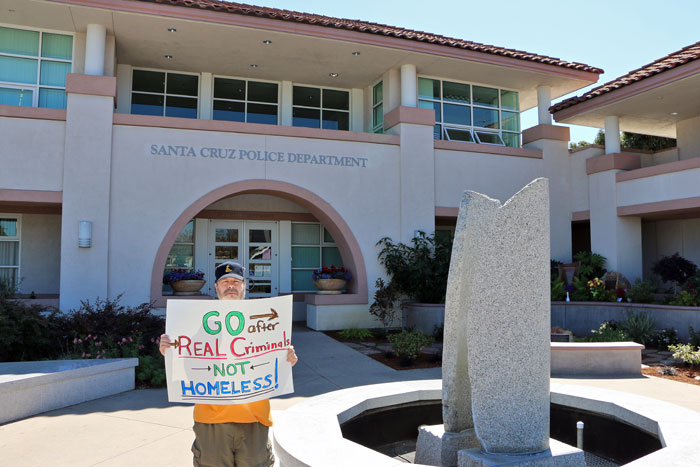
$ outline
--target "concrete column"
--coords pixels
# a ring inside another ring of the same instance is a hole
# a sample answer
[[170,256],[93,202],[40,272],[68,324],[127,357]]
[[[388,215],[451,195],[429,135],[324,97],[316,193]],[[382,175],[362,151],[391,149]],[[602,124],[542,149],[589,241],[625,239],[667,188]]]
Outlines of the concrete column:
[[548,109],[551,105],[551,88],[548,86],[537,86],[538,108],[538,123],[552,125],[552,118],[550,113]]
[[416,66],[411,64],[406,64],[401,66],[400,72],[401,86],[401,106],[408,107],[417,107],[417,77]]
[[202,72],[200,76],[200,90],[198,107],[199,105],[199,119],[205,119],[209,120],[213,119],[213,77],[212,73]]
[[605,154],[611,154],[620,153],[621,151],[619,129],[619,118],[616,116],[607,116],[605,119]]
[[[63,173],[63,195],[61,227],[60,307],[63,311],[79,307],[82,299],[111,298],[108,286],[111,164],[113,112],[116,90],[116,78],[68,74],[66,84],[67,100]],[[80,221],[92,221],[92,246],[88,248],[78,248],[78,229]],[[90,94],[82,94],[89,89]]]
[[130,114],[132,82],[133,70],[131,65],[118,64],[117,69],[117,102],[116,113],[125,114]]
[[364,132],[364,93],[362,89],[352,88],[350,94],[350,123],[349,127],[350,131],[360,132]]
[[383,76],[383,109],[384,115],[388,114],[391,111],[400,106],[401,101],[400,82],[400,74],[398,69],[389,69]]
[[101,76],[104,75],[105,45],[106,39],[106,27],[100,24],[88,24],[87,29],[85,61],[85,74]]
[[293,87],[291,81],[282,81],[281,85],[280,104],[280,124],[283,126],[292,126],[292,109]]
[[617,216],[616,190],[617,186],[615,176],[618,170],[610,170],[602,172],[588,175],[589,189],[591,239],[591,248],[593,252],[607,257],[606,269],[620,272],[633,282],[637,278],[642,278],[642,238],[641,219],[637,217],[621,217]]

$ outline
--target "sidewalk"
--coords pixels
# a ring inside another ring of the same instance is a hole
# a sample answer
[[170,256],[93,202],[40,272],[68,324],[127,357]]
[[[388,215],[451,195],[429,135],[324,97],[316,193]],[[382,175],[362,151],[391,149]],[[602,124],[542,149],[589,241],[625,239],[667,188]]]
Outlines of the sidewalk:
[[[168,403],[165,389],[155,390],[137,390],[38,415],[27,419],[0,426],[0,449],[2,453],[1,465],[24,466],[139,466],[143,465],[176,467],[192,466],[190,448],[192,439],[192,405]],[[389,368],[321,333],[295,325],[293,333],[293,342],[300,360],[294,368],[295,394],[270,400],[273,412],[283,410],[303,399],[334,390],[363,385],[404,380],[440,379],[440,368],[398,371]],[[620,379],[570,379],[556,378],[557,382],[598,387],[628,392],[664,400],[700,412],[700,387],[656,378],[641,377]]]

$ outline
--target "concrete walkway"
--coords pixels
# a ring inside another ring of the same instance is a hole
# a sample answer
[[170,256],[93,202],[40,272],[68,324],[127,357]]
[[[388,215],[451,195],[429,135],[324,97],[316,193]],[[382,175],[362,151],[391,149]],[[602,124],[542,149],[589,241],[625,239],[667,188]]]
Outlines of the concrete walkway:
[[[192,405],[168,404],[165,390],[136,390],[54,411],[0,426],[0,464],[16,466],[166,466],[170,467],[191,466],[192,420]],[[294,368],[295,393],[287,397],[276,398],[271,401],[273,412],[282,410],[306,398],[338,389],[378,383],[405,380],[437,379],[441,377],[439,368],[398,371],[389,368],[321,333],[295,326],[292,339],[300,361]],[[668,401],[700,412],[700,387],[656,378],[640,377],[620,379],[555,379],[559,382],[584,385],[629,392]]]

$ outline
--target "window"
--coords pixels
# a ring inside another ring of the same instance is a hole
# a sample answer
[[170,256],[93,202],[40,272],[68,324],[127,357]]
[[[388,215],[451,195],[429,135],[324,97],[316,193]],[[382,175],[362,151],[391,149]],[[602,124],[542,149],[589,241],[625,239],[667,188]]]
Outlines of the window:
[[349,92],[340,90],[299,86],[293,86],[293,95],[292,122],[293,126],[302,127],[342,130],[349,130]]
[[278,125],[278,83],[261,82],[215,77],[214,84],[213,119],[219,120]]
[[379,81],[373,88],[373,96],[372,119],[372,133],[383,133],[383,82]]
[[516,147],[520,147],[520,121],[518,92],[469,84],[425,78],[418,78],[418,91],[419,107],[434,110],[436,123],[434,131],[434,139],[440,139]]
[[[194,271],[194,221],[189,221],[177,237],[167,257],[165,266],[164,275],[167,275],[170,271],[180,269]],[[169,285],[163,285],[163,292],[172,291]]]
[[29,30],[0,27],[0,104],[66,109],[65,81],[66,74],[72,72],[73,36]]
[[17,287],[19,283],[20,239],[20,217],[16,215],[8,215],[0,214],[0,281],[13,288]]
[[177,117],[197,119],[197,113],[199,81],[199,75],[135,69],[132,76],[132,89],[131,112],[133,114]]
[[323,266],[342,266],[342,259],[333,239],[326,229],[320,223],[292,223],[292,292],[307,292],[316,290],[312,280],[312,271]]

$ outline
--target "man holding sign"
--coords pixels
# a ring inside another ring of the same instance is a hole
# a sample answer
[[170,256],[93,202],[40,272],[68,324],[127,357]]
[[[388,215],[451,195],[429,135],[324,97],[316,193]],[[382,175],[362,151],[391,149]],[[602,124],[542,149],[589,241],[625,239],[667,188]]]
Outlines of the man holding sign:
[[[291,368],[298,360],[290,341],[292,296],[286,296],[238,303],[201,301],[169,300],[167,310],[166,333],[161,336],[159,350],[166,358],[166,369],[169,401],[196,402],[194,408],[194,424],[195,440],[192,447],[195,466],[267,467],[273,465],[274,459],[268,439],[268,429],[272,424],[269,397],[293,392]],[[241,265],[234,262],[226,262],[216,267],[215,289],[220,301],[244,300],[246,291],[245,274]],[[169,334],[177,337],[171,341]]]

